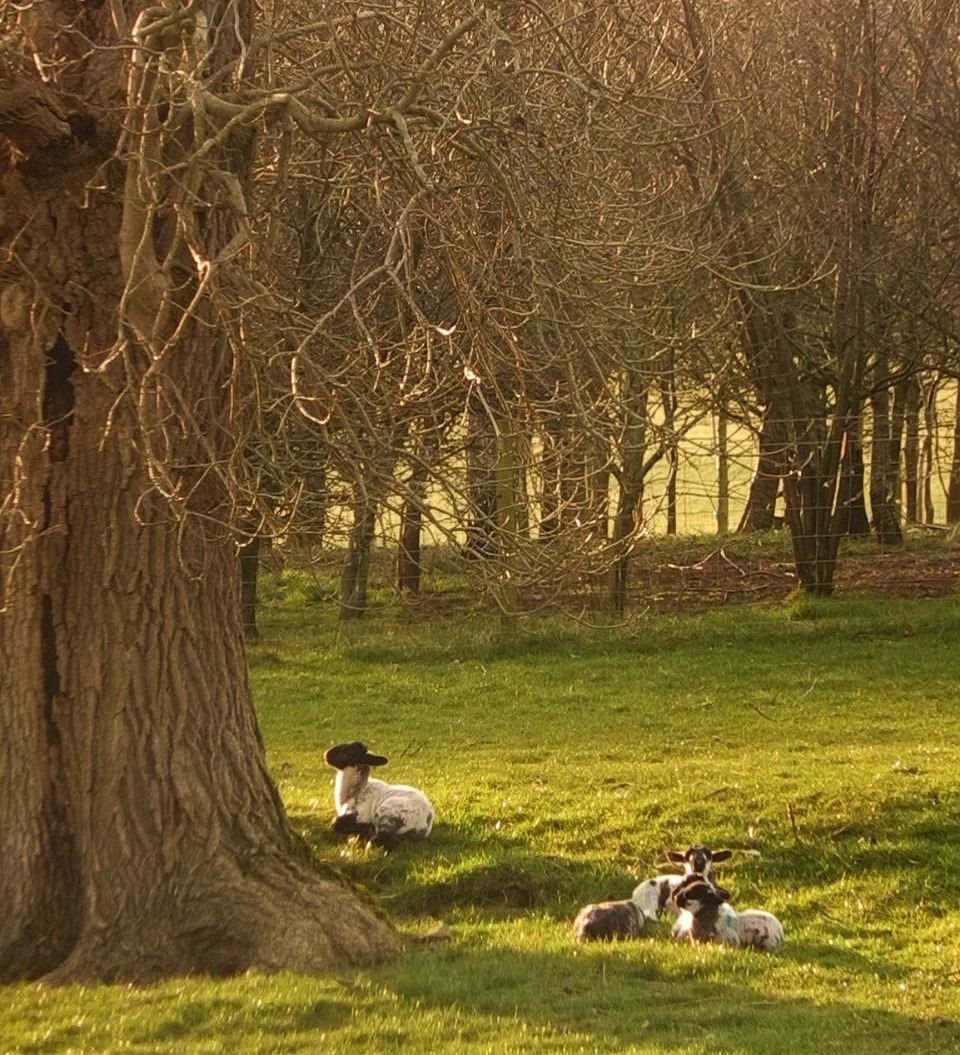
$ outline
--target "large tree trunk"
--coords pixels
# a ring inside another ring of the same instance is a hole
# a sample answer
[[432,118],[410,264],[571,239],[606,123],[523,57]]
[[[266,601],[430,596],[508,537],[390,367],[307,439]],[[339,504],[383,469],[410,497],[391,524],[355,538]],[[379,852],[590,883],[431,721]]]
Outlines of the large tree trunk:
[[[30,977],[147,979],[174,972],[233,972],[247,968],[314,967],[342,962],[365,962],[396,946],[389,929],[318,867],[290,828],[266,764],[246,678],[233,541],[194,515],[176,523],[139,464],[135,427],[114,415],[113,431],[103,443],[103,426],[117,393],[105,378],[70,369],[72,351],[58,338],[46,373],[42,342],[13,341],[20,412],[39,396],[48,407],[44,425],[19,446],[24,492],[20,506],[41,534],[27,541],[5,572],[12,617],[0,624],[0,654],[5,675],[0,742],[4,788],[0,800],[0,902],[0,978]],[[2,549],[18,540],[6,521]],[[9,436],[5,436],[5,481],[10,481]],[[204,511],[216,517],[215,499]]]
[[[167,272],[150,271],[151,218],[136,246],[136,260],[124,256],[124,238],[136,225],[139,204],[121,163],[109,161],[114,146],[96,114],[83,114],[32,138],[18,135],[22,158],[0,145],[0,242],[18,245],[0,278],[0,599],[5,615],[0,624],[0,905],[0,979],[150,979],[174,973],[323,967],[370,962],[398,949],[393,929],[314,858],[290,826],[266,764],[246,673],[230,503],[218,477],[205,466],[230,448],[231,356],[211,317],[195,322],[175,311],[199,288],[188,264],[171,255]],[[110,5],[46,5],[41,17],[60,20],[59,46],[109,64],[119,61],[124,48],[89,49],[89,39],[111,44]],[[211,240],[203,259],[215,260],[217,192],[211,186],[196,192],[209,208]],[[119,71],[88,70],[90,85],[114,85]],[[159,294],[164,273],[174,280]],[[199,296],[190,314],[203,315]]]

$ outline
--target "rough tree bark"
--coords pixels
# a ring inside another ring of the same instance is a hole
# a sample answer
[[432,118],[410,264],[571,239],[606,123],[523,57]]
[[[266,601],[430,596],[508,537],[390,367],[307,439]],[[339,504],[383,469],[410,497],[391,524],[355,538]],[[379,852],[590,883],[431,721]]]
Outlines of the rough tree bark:
[[[132,257],[123,258],[122,239],[138,221],[128,160],[114,155],[121,129],[109,117],[124,61],[138,48],[91,48],[89,43],[116,44],[118,5],[48,4],[23,16],[48,20],[36,39],[56,42],[70,93],[57,93],[21,66],[21,86],[34,87],[42,121],[23,108],[0,128],[0,244],[9,247],[0,278],[0,663],[4,681],[0,712],[0,980],[44,977],[51,980],[150,979],[175,973],[323,967],[371,962],[398,950],[394,929],[313,857],[290,826],[266,764],[246,673],[229,495],[203,455],[224,456],[230,444],[230,355],[211,318],[202,318],[202,278],[171,245],[163,267],[151,269],[150,238],[164,227],[160,192],[148,212]],[[217,251],[217,186],[192,188],[207,209],[211,271]],[[249,27],[247,4],[209,5],[230,21],[232,41]],[[191,315],[176,313],[193,297]]]
[[261,536],[255,535],[241,545],[239,553],[241,613],[241,620],[245,638],[249,641],[257,641],[260,636],[257,620],[258,600],[258,588],[260,561]]

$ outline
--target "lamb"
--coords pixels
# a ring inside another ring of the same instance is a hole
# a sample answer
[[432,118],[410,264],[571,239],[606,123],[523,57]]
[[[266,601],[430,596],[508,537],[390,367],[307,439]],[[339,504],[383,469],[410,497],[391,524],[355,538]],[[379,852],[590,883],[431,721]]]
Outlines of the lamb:
[[671,850],[667,852],[667,856],[670,861],[684,865],[685,874],[697,873],[709,880],[711,876],[713,864],[725,861],[731,857],[733,851],[726,849],[721,849],[714,851],[702,844],[696,844],[689,847],[684,851]]
[[630,899],[638,906],[645,918],[653,920],[657,918],[665,910],[675,916],[679,911],[673,903],[671,897],[673,891],[684,877],[678,874],[662,874],[646,880],[635,888]]
[[700,875],[693,873],[685,877],[670,895],[680,914],[672,930],[673,937],[734,946],[745,946],[768,951],[778,948],[784,942],[784,930],[780,921],[771,913],[757,909],[749,909],[738,912],[728,903],[728,893]]
[[726,860],[732,855],[732,850],[724,849],[713,851],[701,844],[695,844],[685,851],[669,850],[667,856],[671,861],[684,864],[685,871],[684,875],[667,874],[659,875],[645,881],[635,888],[632,897],[647,918],[655,920],[664,910],[674,916],[679,915],[679,911],[672,899],[673,892],[682,881],[685,875],[699,874],[709,879],[712,873],[712,865]]
[[579,910],[573,925],[574,940],[580,942],[597,940],[608,941],[627,939],[639,936],[645,924],[645,917],[643,911],[633,899],[588,904]]
[[355,741],[331,746],[324,754],[325,763],[338,770],[334,786],[335,817],[332,829],[341,834],[356,834],[371,843],[390,849],[402,840],[422,840],[430,834],[434,820],[434,810],[430,801],[422,791],[408,785],[390,784],[370,777],[370,767],[385,765],[388,760],[385,756],[372,754],[362,742]]

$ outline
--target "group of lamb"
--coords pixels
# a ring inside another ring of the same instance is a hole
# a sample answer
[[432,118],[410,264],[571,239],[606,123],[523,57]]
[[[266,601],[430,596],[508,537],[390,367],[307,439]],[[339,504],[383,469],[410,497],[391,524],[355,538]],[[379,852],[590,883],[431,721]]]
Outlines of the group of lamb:
[[[735,910],[729,902],[729,891],[713,883],[712,866],[731,857],[731,850],[713,850],[697,844],[684,851],[669,851],[668,858],[684,867],[684,873],[658,875],[637,885],[629,899],[585,905],[578,913],[573,926],[575,941],[628,939],[639,936],[647,923],[667,912],[676,918],[671,933],[676,938],[769,950],[778,948],[784,941],[783,925],[773,914],[759,909]],[[332,827],[338,834],[353,835],[388,849],[402,840],[422,840],[430,834],[434,820],[434,808],[425,793],[409,785],[391,784],[370,777],[371,768],[387,764],[387,757],[371,753],[363,742],[355,741],[329,747],[324,756],[326,763],[337,771],[334,787],[335,816]]]
[[772,951],[784,942],[784,931],[781,923],[772,913],[757,909],[735,910],[729,902],[729,891],[713,882],[712,873],[713,864],[729,859],[732,851],[726,849],[713,851],[700,843],[683,851],[670,850],[667,856],[673,862],[684,865],[684,874],[660,874],[639,884],[629,899],[588,904],[579,911],[574,922],[574,939],[579,941],[627,939],[640,936],[648,920],[654,920],[665,911],[676,918],[670,934],[676,938]]

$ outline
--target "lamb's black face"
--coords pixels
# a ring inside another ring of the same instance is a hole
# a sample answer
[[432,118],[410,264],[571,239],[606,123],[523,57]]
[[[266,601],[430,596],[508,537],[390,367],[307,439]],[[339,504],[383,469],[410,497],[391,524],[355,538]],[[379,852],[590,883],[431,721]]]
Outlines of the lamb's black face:
[[684,855],[684,859],[690,871],[696,873],[704,873],[710,866],[712,859],[712,855],[710,850],[706,846],[698,844],[687,849]]
[[704,904],[719,903],[719,899],[711,886],[702,879],[688,885],[682,885],[674,892],[674,903],[681,909],[685,908],[695,913],[698,908]]
[[364,743],[358,741],[354,741],[333,746],[328,749],[324,755],[325,762],[333,768],[340,770],[350,767],[368,766],[378,766],[386,764],[388,760],[385,756],[371,754]]
[[668,856],[671,861],[684,865],[688,874],[692,873],[709,874],[713,864],[727,860],[731,855],[732,851],[725,849],[714,851],[702,844],[695,844],[682,851],[669,851]]
[[672,899],[675,905],[681,909],[685,908],[694,913],[702,906],[717,906],[728,899],[728,893],[724,888],[719,888],[701,876],[695,874],[687,877],[673,890]]

